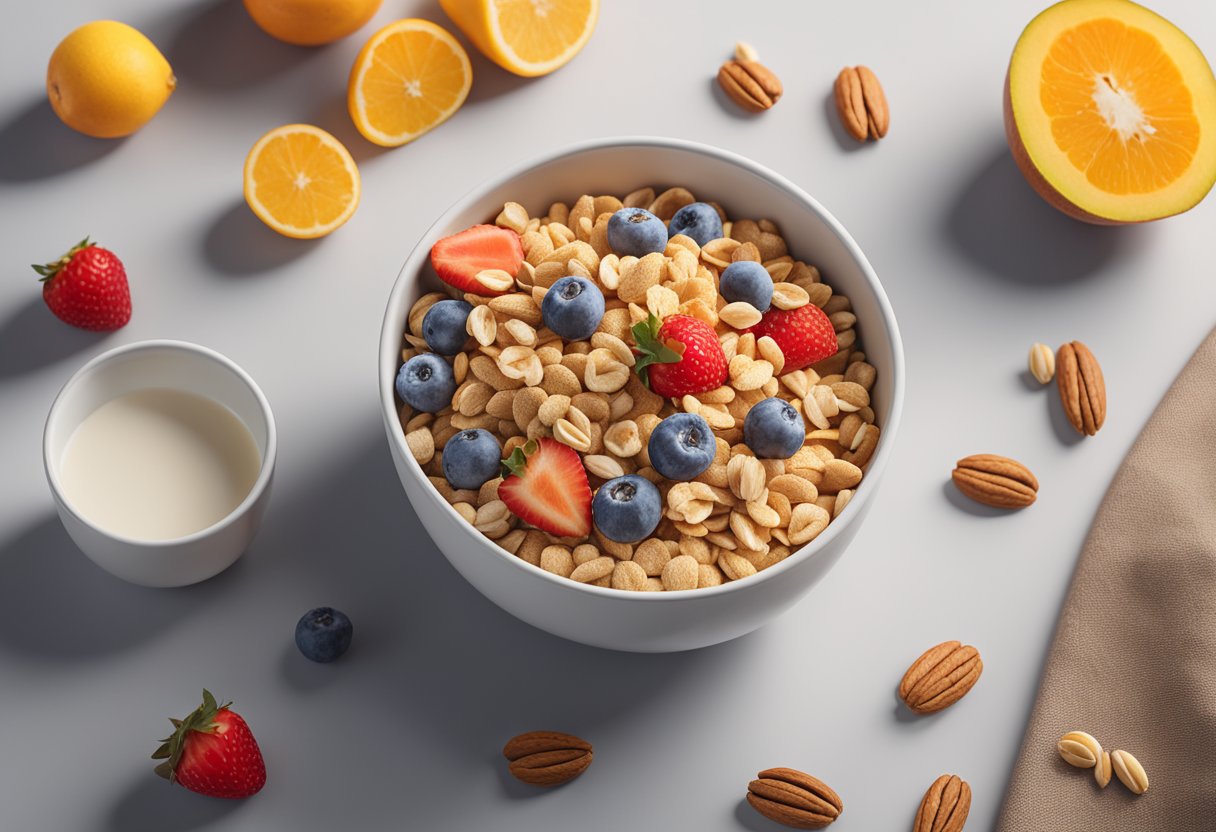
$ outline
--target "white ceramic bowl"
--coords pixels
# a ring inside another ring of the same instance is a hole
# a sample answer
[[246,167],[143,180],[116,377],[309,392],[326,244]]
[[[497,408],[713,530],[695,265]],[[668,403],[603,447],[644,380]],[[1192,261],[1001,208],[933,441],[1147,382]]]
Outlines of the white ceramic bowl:
[[[601,647],[640,652],[671,652],[711,645],[746,634],[781,614],[820,580],[843,553],[871,506],[897,434],[904,391],[904,358],[896,321],[885,293],[863,253],[842,226],[810,196],[782,176],[733,153],[686,141],[654,138],[620,138],[579,144],[515,167],[463,197],[434,223],[407,258],[389,299],[380,341],[379,382],[383,417],[394,462],[410,502],[437,545],[459,573],[488,598],[518,618],[561,637]],[[720,202],[732,217],[770,218],[779,224],[795,255],[820,267],[825,280],[851,299],[868,361],[879,371],[872,397],[882,438],[865,477],[846,509],[819,537],[778,564],[753,577],[709,589],[656,593],[627,592],[576,583],[546,572],[497,547],[464,521],[431,485],[405,445],[394,388],[408,312],[415,299],[440,285],[429,264],[429,251],[435,240],[476,223],[492,222],[506,200],[522,203],[532,215],[543,215],[552,201],[571,201],[582,193],[624,193],[643,186],[687,185],[698,198]]]
[[[109,572],[132,583],[156,587],[184,586],[210,578],[235,562],[252,541],[268,503],[277,447],[277,433],[268,401],[251,377],[230,359],[210,349],[187,342],[162,340],[141,342],[115,348],[89,361],[68,380],[53,403],[45,426],[43,448],[45,470],[61,521],[74,542],[90,559]],[[261,458],[260,471],[248,495],[233,511],[216,523],[191,535],[163,541],[139,540],[109,532],[80,513],[65,496],[60,478],[60,465],[67,442],[78,425],[98,407],[125,393],[148,388],[172,389],[197,394],[225,406],[248,428]]]

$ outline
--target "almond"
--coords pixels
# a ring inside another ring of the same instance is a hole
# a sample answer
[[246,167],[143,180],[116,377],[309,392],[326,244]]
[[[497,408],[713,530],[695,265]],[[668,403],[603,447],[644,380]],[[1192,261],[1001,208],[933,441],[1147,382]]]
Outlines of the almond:
[[1056,361],[1058,390],[1064,410],[1070,422],[1079,433],[1092,436],[1103,426],[1106,414],[1106,394],[1103,374],[1097,361],[1087,346],[1077,340],[1059,347]]
[[962,832],[968,816],[972,797],[969,785],[956,775],[943,775],[936,779],[923,797],[914,822],[913,832]]
[[1121,750],[1116,750],[1111,753],[1111,762],[1114,772],[1118,778],[1133,794],[1140,795],[1146,792],[1150,786],[1147,774],[1144,768],[1136,758],[1128,752]]
[[578,737],[564,733],[548,731],[535,731],[518,735],[509,740],[503,749],[503,754],[509,762],[509,772],[521,782],[536,786],[548,787],[563,784],[582,774],[593,761],[592,745]]
[[836,792],[818,779],[808,774],[790,768],[774,768],[759,772],[756,779],[749,783],[747,801],[755,810],[769,819],[784,825],[801,829],[822,829],[837,819],[843,810],[843,804]]
[[990,454],[977,454],[960,459],[952,473],[952,479],[959,491],[976,501],[992,507],[1012,509],[1023,508],[1035,502],[1039,485],[1033,474],[1021,463],[1006,457]]
[[1061,737],[1057,744],[1057,749],[1063,759],[1072,766],[1083,768],[1092,768],[1102,760],[1103,751],[1099,742],[1091,735],[1082,731],[1070,731]]
[[971,690],[980,677],[983,667],[977,648],[954,641],[948,641],[931,648],[919,657],[909,668],[900,683],[899,694],[910,709],[919,714],[925,714],[937,712],[955,703]]

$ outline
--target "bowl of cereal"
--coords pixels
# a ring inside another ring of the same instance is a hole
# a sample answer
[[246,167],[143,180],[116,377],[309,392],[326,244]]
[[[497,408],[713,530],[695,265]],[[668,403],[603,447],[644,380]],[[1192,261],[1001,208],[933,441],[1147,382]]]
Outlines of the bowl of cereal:
[[472,586],[512,615],[551,633],[590,645],[639,652],[668,652],[698,648],[736,638],[769,622],[806,594],[843,554],[870,509],[899,424],[904,384],[903,351],[892,307],[862,251],[832,215],[789,180],[737,154],[691,142],[657,138],[622,138],[578,144],[525,163],[468,193],[439,218],[408,256],[390,296],[381,334],[379,368],[381,403],[391,453],[407,497],[440,551]]

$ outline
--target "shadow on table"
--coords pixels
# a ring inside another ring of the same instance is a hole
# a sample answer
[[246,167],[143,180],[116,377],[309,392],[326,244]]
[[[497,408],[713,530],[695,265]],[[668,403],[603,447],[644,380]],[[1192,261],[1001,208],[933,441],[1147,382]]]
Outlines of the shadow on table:
[[208,797],[192,793],[179,786],[170,784],[148,771],[119,798],[106,819],[104,829],[108,832],[186,832],[206,827],[232,814],[245,805],[245,801]]
[[[712,687],[717,672],[732,665],[729,656],[745,648],[743,640],[694,652],[660,655],[631,654],[587,647],[544,633],[503,612],[468,585],[438,552],[405,497],[384,442],[377,439],[340,469],[314,479],[312,489],[275,508],[279,517],[291,516],[293,522],[268,529],[259,542],[282,562],[274,568],[305,570],[331,597],[348,599],[357,634],[348,659],[374,663],[378,682],[359,691],[370,707],[395,716],[384,728],[386,741],[429,735],[467,759],[486,759],[488,749],[499,749],[513,734],[538,728],[565,731],[594,739],[600,725],[638,709],[638,703],[668,695],[677,684],[691,691]],[[281,671],[294,688],[324,684],[327,667],[310,668],[285,659]],[[503,784],[508,797],[525,793]],[[267,558],[257,558],[255,569],[265,567]]]
[[262,223],[243,200],[238,200],[216,217],[202,238],[202,254],[218,273],[228,277],[243,277],[267,272],[289,263],[313,251],[323,241],[292,239],[279,234]]
[[197,587],[162,589],[135,586],[108,574],[86,558],[68,536],[56,516],[50,515],[0,545],[0,568],[5,576],[0,582],[0,608],[14,625],[0,628],[0,651],[7,650],[40,660],[76,661],[124,651],[160,634],[174,622],[193,613],[227,585],[241,569],[239,565]]
[[0,181],[25,182],[47,178],[64,173],[102,158],[124,144],[125,139],[100,139],[86,136],[73,130],[59,120],[45,97],[39,97],[0,127]]
[[55,318],[42,300],[41,291],[31,270],[30,275],[31,298],[6,320],[0,322],[0,379],[36,371],[94,347],[101,343],[111,333],[86,331],[68,325]]
[[1133,228],[1094,226],[1070,218],[1049,205],[1027,184],[1003,141],[987,158],[986,163],[972,173],[946,215],[943,226],[943,236],[987,274],[1005,280],[1034,285],[1062,284],[1091,278],[1118,255],[1137,231]]
[[247,87],[261,83],[323,53],[326,48],[294,46],[278,40],[263,32],[253,21],[240,0],[205,0],[188,8],[182,16],[156,26],[172,32],[165,41],[165,54],[179,80],[179,88],[197,85],[202,88],[225,90]]

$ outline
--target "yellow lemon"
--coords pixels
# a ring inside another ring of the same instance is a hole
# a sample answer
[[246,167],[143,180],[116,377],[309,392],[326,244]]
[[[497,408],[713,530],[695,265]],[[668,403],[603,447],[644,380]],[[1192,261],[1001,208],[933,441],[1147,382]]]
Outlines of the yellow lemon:
[[362,135],[373,143],[388,147],[404,145],[439,125],[457,111],[467,98],[472,82],[472,72],[467,53],[450,33],[430,21],[419,19],[405,19],[388,24],[371,37],[354,61],[348,85],[348,107],[352,120]]
[[350,35],[368,22],[380,8],[382,0],[244,0],[245,8],[258,26],[271,36],[291,44],[307,46],[327,44]]
[[328,234],[346,222],[355,212],[361,193],[361,180],[356,164],[345,146],[331,134],[312,125],[290,124],[272,130],[259,139],[248,155],[244,169],[244,196],[252,211],[272,229],[286,236],[303,239],[317,238]]
[[84,134],[100,138],[114,138],[128,135],[139,129],[158,112],[175,88],[176,81],[169,63],[152,42],[136,29],[120,22],[104,20],[87,23],[66,36],[52,53],[47,69],[47,93],[53,110],[65,124]]
[[531,77],[548,74],[570,61],[587,43],[596,25],[600,0],[439,0],[443,10],[485,56],[507,70],[520,76]]

